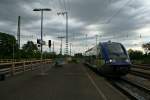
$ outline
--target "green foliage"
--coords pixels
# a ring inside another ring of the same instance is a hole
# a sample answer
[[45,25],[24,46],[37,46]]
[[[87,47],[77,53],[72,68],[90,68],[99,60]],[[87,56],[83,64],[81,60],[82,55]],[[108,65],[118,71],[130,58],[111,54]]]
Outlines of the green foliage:
[[17,46],[15,37],[11,35],[4,33],[0,32],[0,59],[7,59],[5,58],[9,59],[7,58],[12,59],[13,57],[13,51],[16,52],[14,51],[18,51],[18,46]]
[[78,57],[83,57],[82,53],[77,53],[73,56]]
[[145,51],[147,54],[150,50],[150,42],[148,43],[142,44],[142,47]]
[[22,50],[24,50],[26,52],[36,52],[38,49],[36,45],[36,43],[35,45],[32,41],[28,41],[27,44],[25,44],[23,45]]
[[142,44],[142,48],[145,50],[146,54],[142,54],[144,53],[142,51],[138,51],[136,49],[135,51],[131,49],[128,50],[130,58],[134,63],[141,64],[141,63],[146,64],[150,64],[150,42],[148,43],[146,43]]
[[128,50],[128,52],[131,60],[132,59],[139,59],[143,58],[143,52],[141,51],[136,50],[134,51],[131,49]]
[[[39,59],[41,58],[41,54],[39,50],[38,49],[37,45],[35,44],[31,41],[27,41],[27,43],[22,46],[22,49],[19,49],[17,44],[16,41],[15,37],[11,35],[5,33],[1,33],[0,31],[0,59],[13,59],[14,56],[14,59],[20,60],[23,59],[29,59],[27,60],[34,59]],[[56,54],[54,52],[50,53],[48,52],[44,52],[43,55],[43,59],[54,58],[56,57]]]
[[44,52],[43,55],[43,59],[48,59],[57,57],[56,56],[56,54],[52,52],[51,53],[49,52]]
[[23,45],[21,52],[21,58],[40,58],[40,54],[41,55],[39,51],[38,50],[37,45],[32,42],[33,41],[28,41],[27,43]]
[[145,54],[144,55],[142,51],[135,50],[135,51],[131,49],[128,50],[128,51],[130,58],[133,63],[140,64],[149,64],[150,62],[150,54],[147,53]]

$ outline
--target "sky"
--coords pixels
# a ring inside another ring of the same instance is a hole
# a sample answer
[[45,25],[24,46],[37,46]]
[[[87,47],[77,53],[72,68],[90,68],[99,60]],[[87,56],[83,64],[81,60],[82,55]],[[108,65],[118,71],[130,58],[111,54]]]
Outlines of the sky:
[[[37,39],[40,38],[40,19],[41,17],[40,12],[34,12],[33,9],[36,8],[49,8],[53,10],[51,11],[44,12],[43,34],[43,38],[48,44],[48,40],[54,41],[55,47],[55,51],[59,54],[60,46],[60,41],[57,37],[61,36],[65,36],[65,25],[66,17],[61,15],[59,17],[56,13],[67,11],[69,19],[69,45],[71,42],[72,48],[72,54],[74,53],[83,52],[89,48],[93,47],[96,43],[96,35],[97,37],[97,42],[105,42],[110,40],[114,42],[119,42],[123,44],[127,49],[131,48],[137,50],[142,50],[141,45],[144,43],[149,42],[150,38],[150,33],[149,35],[150,29],[150,0],[0,0],[0,32],[4,32],[16,36],[17,30],[17,21],[18,16],[21,16],[21,44],[23,44],[30,40],[36,42]],[[65,39],[63,39],[63,52],[65,52]],[[44,45],[44,50],[49,51],[48,45]]]

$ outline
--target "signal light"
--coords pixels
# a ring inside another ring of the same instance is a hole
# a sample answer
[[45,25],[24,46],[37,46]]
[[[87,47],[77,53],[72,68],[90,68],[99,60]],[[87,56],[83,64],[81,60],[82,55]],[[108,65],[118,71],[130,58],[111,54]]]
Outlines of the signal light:
[[40,44],[38,44],[37,47],[40,47]]
[[51,40],[49,40],[48,43],[49,49],[51,46]]
[[41,44],[41,40],[39,39],[37,39],[37,44]]

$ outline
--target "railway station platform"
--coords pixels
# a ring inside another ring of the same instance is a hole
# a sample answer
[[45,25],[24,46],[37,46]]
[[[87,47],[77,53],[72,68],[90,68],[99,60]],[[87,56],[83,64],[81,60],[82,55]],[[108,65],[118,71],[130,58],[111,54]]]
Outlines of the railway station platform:
[[4,81],[0,81],[0,100],[127,100],[128,98],[108,83],[104,77],[97,75],[87,67],[82,64],[68,64],[64,65],[61,67],[53,67],[49,64],[45,64],[47,65],[42,65],[47,68],[46,73],[48,73],[42,76],[40,74],[39,76],[40,70],[30,71],[20,75],[15,76],[8,78]]

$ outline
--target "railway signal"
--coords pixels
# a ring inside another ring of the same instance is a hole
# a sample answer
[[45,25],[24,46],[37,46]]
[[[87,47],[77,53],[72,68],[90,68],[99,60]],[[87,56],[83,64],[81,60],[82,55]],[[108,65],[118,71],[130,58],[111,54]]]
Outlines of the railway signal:
[[48,43],[49,48],[51,48],[51,40],[49,40]]
[[37,39],[37,44],[40,45],[45,45],[46,44],[45,41],[41,41],[41,39]]
[[37,44],[41,44],[41,40],[39,39],[37,39]]
[[[40,39],[42,42],[40,45],[41,47],[41,60],[43,60],[43,14],[44,11],[51,11],[51,9],[47,8],[41,8],[39,9],[33,9],[33,11],[40,11],[41,13],[41,39]],[[44,74],[43,68],[41,66],[41,75]]]

